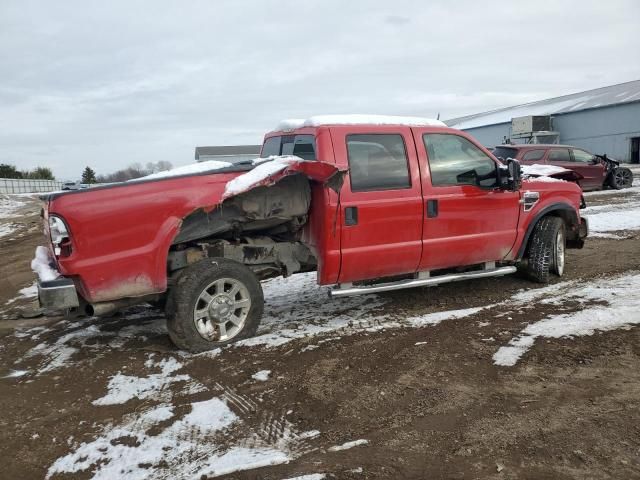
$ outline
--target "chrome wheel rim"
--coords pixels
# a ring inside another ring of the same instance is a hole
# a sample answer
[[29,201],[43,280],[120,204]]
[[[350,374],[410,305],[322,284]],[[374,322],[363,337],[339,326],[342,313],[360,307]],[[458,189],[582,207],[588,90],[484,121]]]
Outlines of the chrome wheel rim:
[[195,326],[198,332],[205,340],[213,342],[223,342],[231,339],[240,333],[245,325],[251,305],[250,295],[245,285],[236,279],[224,278],[214,281],[202,290],[196,301],[193,314]]
[[556,270],[558,275],[562,277],[565,263],[565,246],[564,235],[561,229],[556,236],[556,256],[555,254],[556,260]]
[[630,172],[622,170],[623,171],[616,171],[615,174],[615,179],[616,185],[622,186],[626,186],[628,183],[630,179]]

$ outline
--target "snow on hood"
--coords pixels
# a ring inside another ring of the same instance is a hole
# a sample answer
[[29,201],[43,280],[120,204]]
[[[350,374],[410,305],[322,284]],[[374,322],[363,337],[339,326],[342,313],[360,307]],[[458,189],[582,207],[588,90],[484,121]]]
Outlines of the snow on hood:
[[521,168],[523,176],[548,176],[561,173],[571,172],[572,171],[559,166],[536,164],[532,165],[522,165]]
[[281,121],[274,131],[291,130],[304,127],[315,127],[325,125],[355,125],[359,124],[378,125],[395,125],[418,126],[437,126],[446,127],[445,123],[439,120],[426,118],[405,116],[367,115],[365,114],[350,114],[346,115],[321,115],[313,116],[307,119],[289,119]]

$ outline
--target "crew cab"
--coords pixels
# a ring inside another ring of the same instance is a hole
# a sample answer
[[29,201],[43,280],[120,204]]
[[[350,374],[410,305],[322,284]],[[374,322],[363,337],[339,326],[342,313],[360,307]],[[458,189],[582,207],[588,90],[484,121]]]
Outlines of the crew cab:
[[541,164],[547,164],[573,171],[580,177],[577,181],[584,191],[605,189],[607,186],[616,189],[632,187],[633,177],[631,170],[625,167],[620,167],[620,163],[603,155],[595,155],[585,150],[568,145],[550,144],[530,144],[518,145],[510,144],[497,146],[493,149],[493,153],[496,157],[504,159],[513,158],[526,165]]
[[501,162],[467,133],[449,128],[439,121],[414,117],[353,116],[319,116],[304,120],[286,121],[265,136],[260,159],[232,164],[207,162],[134,181],[44,196],[43,213],[48,246],[44,264],[34,259],[34,269],[56,272],[39,280],[39,299],[45,309],[66,309],[88,315],[104,315],[126,306],[149,302],[164,305],[169,333],[177,347],[198,352],[254,335],[263,311],[261,280],[316,270],[318,284],[329,286],[334,302],[345,296],[510,274],[521,268],[533,281],[546,282],[554,275],[562,276],[565,266],[565,248],[581,248],[587,233],[587,221],[580,216],[581,189],[573,183],[552,179],[521,178],[518,161]]

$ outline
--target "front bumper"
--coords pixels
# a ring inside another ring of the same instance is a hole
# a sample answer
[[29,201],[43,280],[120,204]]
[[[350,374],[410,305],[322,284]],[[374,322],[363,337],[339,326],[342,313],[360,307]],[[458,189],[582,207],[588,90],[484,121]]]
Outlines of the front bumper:
[[39,303],[42,308],[60,310],[79,307],[79,300],[74,282],[70,278],[61,277],[55,280],[43,282],[38,280],[38,291]]

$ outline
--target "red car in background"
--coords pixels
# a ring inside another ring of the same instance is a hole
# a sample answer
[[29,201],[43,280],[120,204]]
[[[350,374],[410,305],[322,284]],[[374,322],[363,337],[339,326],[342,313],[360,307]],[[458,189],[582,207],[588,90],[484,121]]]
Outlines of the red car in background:
[[619,189],[631,187],[633,182],[632,172],[627,168],[619,166],[619,162],[610,159],[605,155],[594,155],[582,149],[567,145],[549,144],[529,144],[517,145],[509,144],[496,146],[492,152],[496,157],[504,160],[511,158],[518,160],[522,164],[526,165],[537,164],[546,164],[561,167],[574,171],[582,177],[578,183],[584,191],[602,189],[608,186],[615,189]]

